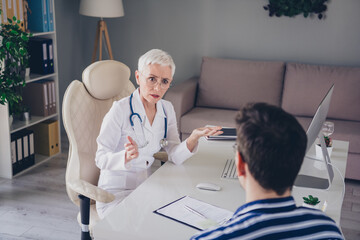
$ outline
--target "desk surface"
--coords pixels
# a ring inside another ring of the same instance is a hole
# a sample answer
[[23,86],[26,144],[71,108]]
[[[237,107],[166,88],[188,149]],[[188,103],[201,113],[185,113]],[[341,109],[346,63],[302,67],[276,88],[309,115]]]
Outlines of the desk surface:
[[[245,203],[245,191],[241,188],[238,180],[223,179],[220,177],[224,166],[227,159],[234,157],[232,146],[234,142],[226,141],[211,141],[201,140],[198,153],[186,161],[183,165],[177,166],[169,162],[166,163],[153,174],[124,200],[104,219],[99,222],[93,229],[93,234],[96,240],[107,239],[189,239],[197,230],[153,213],[153,211],[187,194],[192,197],[217,206],[230,210],[234,212],[238,207]],[[343,188],[342,183],[343,180],[339,177],[338,171],[334,170],[335,175],[332,186],[327,191],[294,187],[293,191],[293,195],[298,205],[302,205],[302,197],[311,194],[317,196],[321,199],[325,198],[329,201],[327,212],[339,225],[341,210],[343,200],[341,193]],[[348,146],[348,142],[338,141],[334,141],[334,147],[331,158],[332,163],[338,167],[343,176],[345,174]],[[217,192],[200,190],[195,187],[199,182],[210,182],[215,183],[221,186],[222,190]]]

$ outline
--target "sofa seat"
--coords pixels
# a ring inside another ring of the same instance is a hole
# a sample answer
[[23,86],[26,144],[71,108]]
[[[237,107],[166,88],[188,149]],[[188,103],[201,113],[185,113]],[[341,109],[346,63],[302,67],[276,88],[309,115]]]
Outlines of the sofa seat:
[[237,110],[231,110],[211,108],[197,107],[181,117],[181,128],[182,137],[181,135],[182,140],[186,139],[190,135],[192,131],[196,128],[202,127],[206,125],[211,125],[231,127],[235,127],[235,117],[237,113]]

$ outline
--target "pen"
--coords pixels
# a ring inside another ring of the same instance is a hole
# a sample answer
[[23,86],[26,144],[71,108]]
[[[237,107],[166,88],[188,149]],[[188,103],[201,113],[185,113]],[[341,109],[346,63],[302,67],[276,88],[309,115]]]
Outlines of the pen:
[[190,212],[196,215],[205,219],[209,219],[201,213],[190,207],[186,205],[184,205],[184,208]]

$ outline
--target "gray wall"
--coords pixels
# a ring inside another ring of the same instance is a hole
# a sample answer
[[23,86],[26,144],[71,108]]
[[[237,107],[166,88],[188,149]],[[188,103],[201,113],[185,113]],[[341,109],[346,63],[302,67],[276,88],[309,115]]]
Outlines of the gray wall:
[[[149,49],[160,48],[169,52],[174,58],[177,68],[175,75],[175,84],[200,73],[201,60],[202,56],[260,60],[279,60],[322,64],[356,66],[360,66],[360,0],[330,0],[325,20],[312,19],[299,16],[292,18],[284,17],[278,18],[274,17],[270,18],[263,7],[268,1],[262,0],[123,0],[125,12],[125,16],[120,18],[106,19],[108,25],[111,42],[115,59],[123,62],[131,68],[133,81],[138,57]],[[79,0],[71,1],[55,0],[60,80],[60,91],[61,97],[69,83],[74,79],[80,79],[82,71],[91,61],[97,18],[78,15]]]

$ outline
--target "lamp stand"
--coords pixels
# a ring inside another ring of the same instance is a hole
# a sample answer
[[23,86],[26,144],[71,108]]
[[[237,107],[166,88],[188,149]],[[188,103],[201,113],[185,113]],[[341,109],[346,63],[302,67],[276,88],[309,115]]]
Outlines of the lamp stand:
[[96,34],[95,39],[95,43],[92,58],[92,63],[95,62],[97,49],[98,47],[98,42],[99,44],[99,60],[102,60],[102,38],[104,34],[105,40],[105,44],[108,50],[109,56],[112,61],[113,59],[113,58],[110,41],[107,27],[106,22],[102,19],[98,21]]

